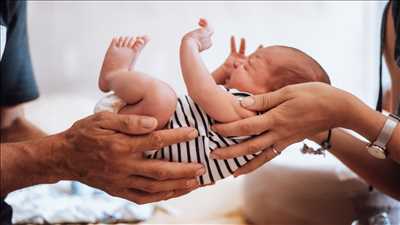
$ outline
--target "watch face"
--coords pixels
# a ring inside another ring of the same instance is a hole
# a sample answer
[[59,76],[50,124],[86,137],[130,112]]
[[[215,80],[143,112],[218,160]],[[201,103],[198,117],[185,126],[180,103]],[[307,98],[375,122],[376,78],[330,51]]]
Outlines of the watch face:
[[381,148],[377,146],[369,146],[367,149],[370,154],[375,157],[380,159],[384,159],[386,158],[385,151]]

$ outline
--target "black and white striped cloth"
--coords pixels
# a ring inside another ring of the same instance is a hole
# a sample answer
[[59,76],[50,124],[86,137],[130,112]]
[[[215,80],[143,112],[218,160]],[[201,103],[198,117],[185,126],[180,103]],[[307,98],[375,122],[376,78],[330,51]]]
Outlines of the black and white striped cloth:
[[[212,184],[219,180],[227,177],[231,175],[239,168],[254,158],[256,154],[225,160],[210,159],[209,153],[218,148],[225,147],[239,143],[250,137],[224,137],[212,131],[211,126],[216,122],[202,110],[190,97],[186,95],[178,98],[177,107],[168,125],[168,128],[193,127],[198,130],[199,136],[191,141],[172,145],[159,150],[149,151],[147,154],[149,158],[167,160],[177,162],[195,162],[203,164],[206,169],[206,173],[198,178],[202,185]],[[99,101],[95,108],[95,112],[106,111],[118,112],[122,107],[126,105],[121,99],[114,95],[108,95]],[[228,89],[222,86],[220,87],[239,98],[246,97],[250,95],[249,93],[241,92],[235,89]]]

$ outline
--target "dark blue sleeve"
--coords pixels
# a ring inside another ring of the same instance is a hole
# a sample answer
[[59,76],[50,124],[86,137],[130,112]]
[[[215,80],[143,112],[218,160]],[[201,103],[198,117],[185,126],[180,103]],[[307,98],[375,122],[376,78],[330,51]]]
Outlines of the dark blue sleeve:
[[7,38],[4,53],[0,63],[0,106],[12,106],[35,99],[39,96],[37,86],[34,78],[30,55],[28,42],[27,29],[27,16],[26,1],[15,1],[13,7],[15,10],[9,19],[7,29]]
[[12,223],[11,218],[12,220],[12,209],[4,200],[4,198],[1,198],[0,201],[0,224],[3,225],[11,225]]

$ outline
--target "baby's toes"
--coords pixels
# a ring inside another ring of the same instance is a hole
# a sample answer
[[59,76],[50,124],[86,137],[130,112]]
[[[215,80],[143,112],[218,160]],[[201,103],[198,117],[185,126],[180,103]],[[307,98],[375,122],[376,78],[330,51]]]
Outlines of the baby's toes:
[[130,38],[126,36],[123,38],[122,47],[128,47],[129,39]]
[[123,39],[123,37],[121,36],[119,37],[118,38],[116,42],[116,47],[122,47]]
[[136,41],[136,37],[130,37],[130,39],[129,39],[127,47],[132,48]]

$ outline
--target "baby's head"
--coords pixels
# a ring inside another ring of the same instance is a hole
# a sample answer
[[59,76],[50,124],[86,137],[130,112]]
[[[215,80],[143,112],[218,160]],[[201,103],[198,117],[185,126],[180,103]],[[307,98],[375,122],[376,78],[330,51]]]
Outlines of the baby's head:
[[259,48],[246,59],[244,63],[232,69],[230,75],[226,80],[224,85],[228,88],[233,88],[254,94],[260,94],[276,90],[288,85],[292,84],[317,81],[321,82],[330,83],[328,75],[318,62],[305,53],[295,48],[283,46],[270,46],[263,48]]

